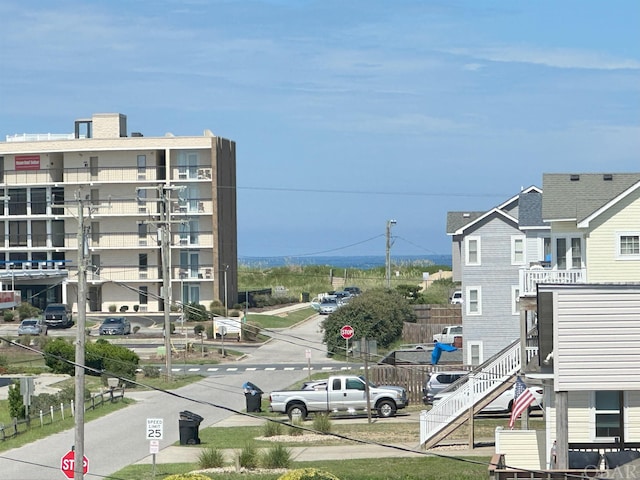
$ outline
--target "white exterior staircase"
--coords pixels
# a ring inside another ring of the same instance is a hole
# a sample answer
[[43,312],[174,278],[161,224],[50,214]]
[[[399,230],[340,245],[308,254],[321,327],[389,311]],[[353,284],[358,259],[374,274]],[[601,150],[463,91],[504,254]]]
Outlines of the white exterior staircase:
[[[446,391],[453,390],[453,392],[434,405],[431,410],[422,412],[420,416],[420,443],[423,449],[430,449],[467,421],[471,411],[478,412],[505,391],[512,386],[516,374],[520,371],[521,361],[521,342],[517,340],[486,362],[450,386]],[[537,349],[528,349],[528,358],[537,353]]]

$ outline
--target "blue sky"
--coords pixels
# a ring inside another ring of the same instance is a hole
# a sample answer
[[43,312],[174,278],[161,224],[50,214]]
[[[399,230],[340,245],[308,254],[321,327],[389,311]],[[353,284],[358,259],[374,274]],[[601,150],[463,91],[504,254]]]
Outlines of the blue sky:
[[450,254],[450,241],[445,232],[447,210],[487,210],[532,184],[540,186],[543,172],[638,172],[640,145],[640,3],[636,0],[525,1],[299,0],[176,0],[28,1],[0,1],[0,62],[0,138],[13,133],[72,132],[74,120],[100,112],[126,113],[129,129],[148,136],[201,134],[206,129],[237,142],[238,251],[240,256],[384,254],[386,221],[395,218],[393,255]]

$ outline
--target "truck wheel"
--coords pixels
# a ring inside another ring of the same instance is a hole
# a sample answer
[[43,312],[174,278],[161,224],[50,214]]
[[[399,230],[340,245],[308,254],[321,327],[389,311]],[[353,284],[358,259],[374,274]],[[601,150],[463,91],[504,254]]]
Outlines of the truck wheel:
[[392,401],[388,400],[383,400],[378,403],[377,407],[378,416],[381,417],[386,418],[394,416],[396,412],[396,406]]
[[298,403],[290,405],[287,409],[287,414],[290,420],[292,420],[295,418],[300,418],[300,420],[305,420],[307,415],[306,407],[303,404]]

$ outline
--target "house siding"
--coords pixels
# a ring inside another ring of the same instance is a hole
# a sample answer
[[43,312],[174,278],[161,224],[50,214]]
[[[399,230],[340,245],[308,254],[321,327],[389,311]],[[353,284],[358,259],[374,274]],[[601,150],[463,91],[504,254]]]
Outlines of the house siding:
[[[568,409],[569,443],[586,443],[595,441],[595,418],[592,411],[592,392],[569,392],[568,397],[569,404]],[[640,442],[640,392],[636,391],[627,391],[625,396],[626,402],[624,414],[626,427],[625,434],[625,442]],[[549,432],[551,443],[556,437],[556,411],[554,407],[550,407],[546,409],[546,424]]]
[[627,288],[568,288],[557,290],[554,296],[554,391],[593,390],[594,371],[598,371],[598,390],[640,390],[640,371],[637,367],[640,363],[640,323],[637,316],[640,311],[640,285]]
[[[590,409],[590,392],[569,392],[568,399],[569,442],[576,443],[593,441],[590,432],[592,423]],[[552,403],[552,406],[546,409],[546,422],[550,435],[551,443],[556,437],[556,410]],[[553,392],[550,396],[554,397]]]
[[516,465],[520,468],[525,469],[539,470],[545,468],[545,464],[546,460],[544,448],[544,432],[532,430],[508,430],[498,429],[496,432],[496,452],[504,455],[506,465]]
[[632,194],[618,202],[603,214],[591,222],[589,226],[590,232],[587,245],[587,259],[589,259],[587,273],[588,282],[611,282],[640,281],[640,257],[630,260],[622,260],[617,257],[618,234],[622,232],[640,232],[640,190],[635,190]]
[[[491,216],[466,233],[466,236],[476,236],[481,238],[481,266],[462,265],[462,279],[465,292],[471,287],[479,287],[481,291],[481,315],[468,314],[468,302],[466,298],[463,310],[464,342],[482,342],[483,361],[492,356],[520,336],[519,317],[513,315],[512,296],[512,287],[519,284],[518,272],[519,266],[511,264],[511,236],[522,234],[517,226],[498,216]],[[461,257],[465,258],[464,250]],[[465,355],[469,352],[465,348]]]

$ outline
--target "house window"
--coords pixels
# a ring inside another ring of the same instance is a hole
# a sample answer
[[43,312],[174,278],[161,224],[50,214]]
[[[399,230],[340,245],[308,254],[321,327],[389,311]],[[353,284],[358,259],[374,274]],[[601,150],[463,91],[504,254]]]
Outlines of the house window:
[[139,289],[139,304],[143,305],[147,305],[148,303],[148,287],[146,286],[140,286]]
[[572,268],[582,268],[582,259],[581,238],[571,238],[571,248]]
[[595,420],[595,437],[599,439],[620,437],[621,432],[620,428],[621,420],[621,398],[622,392],[616,391],[595,391],[595,406],[594,410]]
[[47,213],[47,207],[46,188],[32,188],[30,194],[31,192],[31,214],[35,215]]
[[139,259],[138,263],[140,272],[145,272],[147,271],[148,263],[148,257],[146,253],[142,253],[144,254],[139,254]]
[[617,244],[618,249],[617,256],[620,259],[640,259],[640,234],[631,232],[624,232],[617,235],[618,239]]
[[467,287],[467,297],[468,301],[466,302],[467,314],[472,315],[481,315],[482,312],[481,307],[481,287]]
[[468,237],[465,239],[466,247],[466,265],[480,265],[481,263],[480,246],[480,238],[476,237]]
[[483,355],[482,342],[478,341],[469,341],[467,344],[468,360],[469,364],[474,365],[480,365],[483,361]]
[[146,178],[146,155],[137,155],[137,163],[138,179],[142,179],[141,180]]
[[138,236],[140,240],[145,240],[147,237],[147,232],[148,228],[146,223],[141,222],[139,223],[138,224]]
[[582,239],[578,237],[571,238],[556,238],[556,244],[557,266],[558,270],[566,270],[570,268],[582,268]]
[[512,314],[515,315],[519,315],[520,311],[519,299],[520,295],[520,291],[519,286],[513,286],[511,287],[512,295]]
[[520,236],[512,236],[511,239],[511,261],[512,265],[521,265],[525,263],[524,246],[524,237]]
[[542,239],[543,243],[543,257],[542,257],[545,262],[551,262],[552,260],[552,251],[551,240],[549,237],[545,237]]

